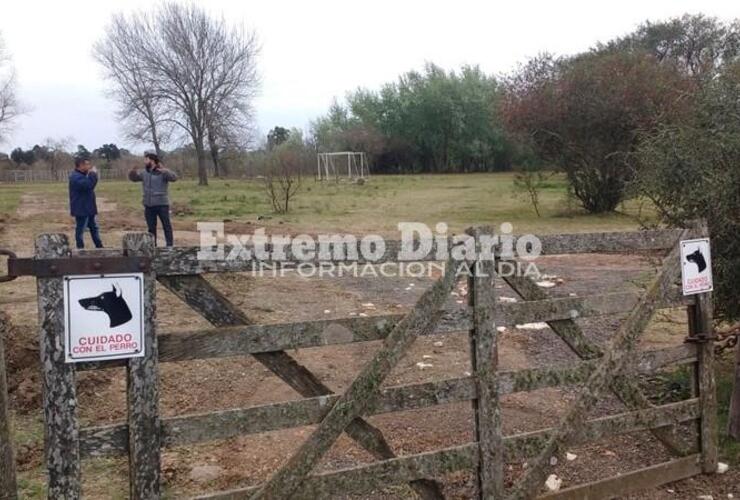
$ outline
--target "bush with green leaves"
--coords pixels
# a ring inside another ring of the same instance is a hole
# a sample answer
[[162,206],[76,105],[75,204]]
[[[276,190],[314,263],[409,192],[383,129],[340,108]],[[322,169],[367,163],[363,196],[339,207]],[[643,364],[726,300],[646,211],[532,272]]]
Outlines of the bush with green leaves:
[[640,165],[634,187],[635,193],[648,197],[654,204],[662,221],[672,226],[684,227],[692,220],[702,218],[707,220],[712,238],[712,250],[715,291],[716,317],[727,320],[740,319],[740,62],[726,66],[722,73],[702,87],[695,96],[692,112],[684,120],[664,123],[653,133],[645,136],[637,153]]
[[587,211],[595,213],[613,211],[625,197],[626,189],[635,171],[634,153],[639,143],[640,131],[651,130],[664,116],[679,112],[683,105],[682,97],[691,83],[673,66],[659,64],[655,57],[645,52],[594,51],[571,57],[559,58],[543,55],[531,60],[506,80],[504,95],[500,104],[500,112],[509,133],[531,149],[543,160],[565,172],[574,196]]

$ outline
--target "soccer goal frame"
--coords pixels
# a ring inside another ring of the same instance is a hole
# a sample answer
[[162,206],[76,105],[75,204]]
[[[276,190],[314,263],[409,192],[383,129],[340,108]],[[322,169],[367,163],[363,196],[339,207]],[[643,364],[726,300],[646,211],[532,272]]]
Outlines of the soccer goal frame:
[[362,152],[343,151],[345,152],[336,152],[318,153],[317,158],[317,180],[321,181],[326,180],[334,180],[338,182],[345,174],[343,171],[346,166],[346,176],[347,180],[364,179],[369,178],[370,174],[366,154]]

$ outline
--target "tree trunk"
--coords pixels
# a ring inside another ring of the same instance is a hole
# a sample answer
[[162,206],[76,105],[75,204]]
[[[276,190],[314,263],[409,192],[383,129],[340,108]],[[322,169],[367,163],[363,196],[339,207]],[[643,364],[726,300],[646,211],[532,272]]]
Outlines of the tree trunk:
[[209,145],[210,153],[214,168],[214,173],[215,177],[221,177],[221,168],[218,150],[218,146],[216,142],[209,136]]
[[151,137],[154,148],[157,155],[162,160],[162,152],[160,144],[160,138],[157,131],[157,122],[154,116],[153,112],[149,106],[147,106],[148,119],[150,127],[151,133]]
[[152,140],[155,150],[156,153],[159,158],[162,159],[162,152],[158,135],[157,134],[155,129],[153,127],[152,132]]
[[208,185],[208,177],[207,172],[205,152],[202,137],[199,141],[195,141],[195,147],[197,156],[198,170],[199,185],[204,186]]
[[740,339],[736,346],[734,387],[728,421],[728,434],[737,441],[740,441]]

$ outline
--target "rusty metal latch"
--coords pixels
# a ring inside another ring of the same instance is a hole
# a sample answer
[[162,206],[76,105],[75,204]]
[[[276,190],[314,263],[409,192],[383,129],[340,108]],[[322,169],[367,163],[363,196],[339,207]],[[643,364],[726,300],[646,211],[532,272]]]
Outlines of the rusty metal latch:
[[715,335],[708,335],[705,333],[700,333],[698,334],[690,335],[683,341],[686,343],[693,343],[700,344],[705,343],[711,341],[717,340],[719,338]]
[[18,258],[14,252],[6,249],[0,249],[0,255],[8,255],[7,267],[8,271],[6,275],[0,276],[0,282],[12,281],[20,276],[31,276],[48,278],[53,277],[60,277],[66,275],[104,274],[142,272],[148,272],[151,267],[151,258],[135,256],[93,257],[76,257],[47,259],[25,258]]

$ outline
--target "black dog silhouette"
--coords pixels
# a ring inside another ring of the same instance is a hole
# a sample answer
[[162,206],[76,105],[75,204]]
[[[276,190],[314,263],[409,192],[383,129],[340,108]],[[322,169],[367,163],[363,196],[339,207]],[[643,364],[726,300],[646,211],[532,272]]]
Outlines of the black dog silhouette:
[[687,261],[696,264],[698,268],[698,272],[704,271],[707,267],[706,260],[701,252],[698,248],[694,252],[686,256]]
[[132,314],[126,302],[123,297],[120,289],[113,285],[111,291],[104,292],[97,296],[78,300],[80,305],[86,310],[91,311],[103,311],[109,316],[109,325],[111,328],[116,327],[125,323],[132,319]]

